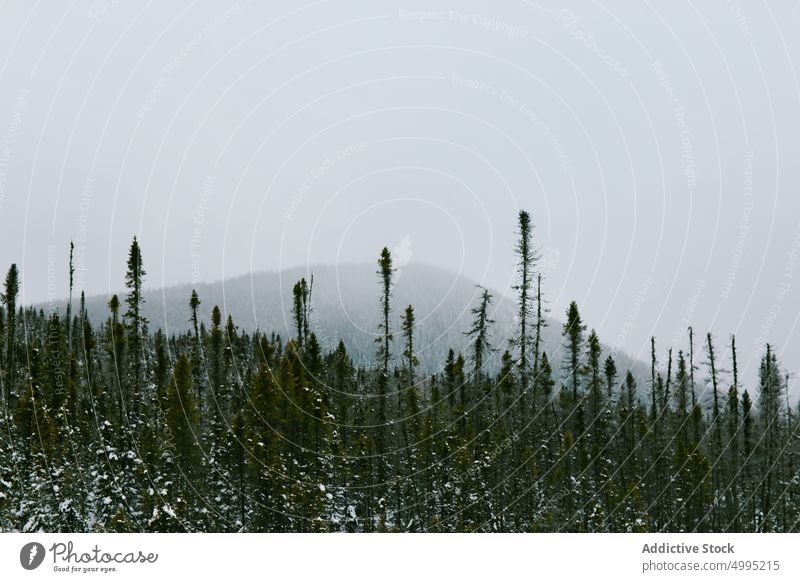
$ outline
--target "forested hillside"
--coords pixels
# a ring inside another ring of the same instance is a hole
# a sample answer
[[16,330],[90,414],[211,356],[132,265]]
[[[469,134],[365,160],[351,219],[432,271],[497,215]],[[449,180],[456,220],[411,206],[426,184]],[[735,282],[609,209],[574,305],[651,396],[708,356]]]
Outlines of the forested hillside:
[[[798,415],[787,397],[788,376],[770,345],[765,346],[756,386],[743,386],[739,378],[735,337],[718,338],[690,330],[687,346],[665,346],[652,339],[650,374],[631,373],[631,361],[608,352],[572,302],[561,325],[548,317],[530,215],[520,212],[517,225],[515,304],[501,310],[489,289],[477,288],[464,320],[456,313],[452,326],[436,321],[435,329],[455,328],[458,335],[430,333],[418,322],[437,310],[417,311],[413,298],[427,299],[419,277],[401,276],[387,247],[379,253],[371,288],[358,288],[360,315],[372,306],[373,355],[354,354],[348,330],[320,324],[318,309],[334,300],[331,283],[300,276],[287,293],[277,292],[291,318],[274,332],[265,325],[278,320],[273,312],[255,327],[237,322],[241,297],[207,300],[202,288],[185,294],[182,312],[169,301],[169,313],[181,313],[188,326],[155,326],[148,320],[145,265],[139,241],[133,239],[127,261],[126,292],[89,307],[83,295],[47,310],[17,305],[21,275],[14,264],[5,275],[0,322],[0,531],[289,531],[431,531],[800,531],[798,465]],[[441,362],[431,344],[447,341]],[[723,352],[733,365],[722,371]]]

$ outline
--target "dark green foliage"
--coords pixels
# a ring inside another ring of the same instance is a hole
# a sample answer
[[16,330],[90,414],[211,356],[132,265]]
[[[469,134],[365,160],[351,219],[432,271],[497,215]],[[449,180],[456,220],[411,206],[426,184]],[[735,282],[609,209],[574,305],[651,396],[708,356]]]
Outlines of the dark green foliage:
[[517,312],[518,324],[518,332],[511,341],[517,352],[517,362],[523,393],[526,394],[529,382],[529,364],[530,356],[529,351],[534,339],[531,335],[531,319],[533,315],[533,295],[532,291],[534,272],[538,259],[538,255],[532,243],[533,225],[529,213],[523,210],[518,213],[518,239],[515,249],[517,257],[517,282],[513,288],[518,294],[518,308]]
[[208,322],[198,319],[199,296],[192,292],[185,315],[193,324],[186,334],[150,333],[141,312],[144,268],[137,240],[129,251],[124,310],[116,294],[108,302],[108,318],[95,329],[90,325],[82,293],[78,317],[16,306],[20,277],[15,265],[7,273],[0,311],[0,531],[220,531],[224,532],[537,531],[798,531],[800,495],[796,465],[800,416],[787,399],[787,377],[772,346],[766,346],[754,392],[740,382],[735,338],[731,338],[730,365],[709,334],[705,339],[707,389],[695,387],[693,331],[674,359],[668,347],[661,367],[651,340],[651,379],[642,386],[585,324],[575,301],[567,309],[559,362],[540,349],[543,307],[528,214],[520,213],[517,245],[519,326],[496,374],[488,363],[491,356],[491,294],[480,287],[464,353],[451,348],[440,373],[427,376],[419,370],[425,347],[419,342],[414,307],[404,308],[397,339],[403,342],[392,359],[391,305],[394,268],[387,248],[379,255],[377,354],[374,367],[357,367],[342,340],[329,352],[313,328],[310,282],[300,279],[288,307],[295,317],[289,342],[274,333],[243,332],[215,305]]
[[16,303],[19,290],[19,274],[16,264],[12,264],[9,269],[5,278],[3,292],[0,296],[7,318],[6,324],[4,377],[2,381],[3,390],[1,395],[3,404],[8,404],[12,395],[11,388],[14,384],[16,377],[16,324],[17,310]]
[[492,300],[492,296],[486,288],[478,286],[480,297],[478,305],[471,310],[473,317],[473,324],[469,331],[465,332],[468,338],[473,345],[472,358],[474,369],[474,376],[478,378],[482,375],[484,361],[491,351],[491,346],[489,336],[490,328],[495,322],[489,316],[489,310]]

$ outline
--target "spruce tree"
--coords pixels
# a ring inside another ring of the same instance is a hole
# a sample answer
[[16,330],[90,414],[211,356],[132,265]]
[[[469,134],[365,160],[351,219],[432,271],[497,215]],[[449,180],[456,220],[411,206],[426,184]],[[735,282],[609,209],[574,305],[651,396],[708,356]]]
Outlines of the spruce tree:
[[536,380],[536,392],[540,401],[536,411],[537,417],[541,419],[540,424],[541,429],[538,433],[542,441],[540,449],[541,454],[540,463],[543,473],[551,470],[559,444],[557,436],[558,428],[558,418],[555,401],[554,388],[556,383],[553,377],[553,370],[546,352],[542,351],[539,373],[535,376]]
[[583,354],[584,333],[586,329],[579,312],[577,303],[572,301],[567,309],[566,320],[562,332],[566,346],[566,357],[564,365],[564,372],[571,392],[570,409],[569,415],[571,418],[572,438],[577,439],[581,458],[583,457],[583,442],[581,438],[585,430],[584,396],[582,392]]
[[600,362],[601,350],[600,341],[596,331],[592,330],[588,338],[586,350],[586,367],[585,372],[588,390],[589,404],[589,413],[588,422],[591,435],[591,447],[590,462],[592,466],[594,481],[594,486],[600,488],[600,468],[601,462],[599,456],[605,443],[605,430],[604,405]]
[[193,289],[190,298],[189,305],[191,313],[190,320],[192,326],[195,350],[195,360],[199,363],[200,355],[200,338],[199,334],[198,309],[201,304],[201,301],[195,289]]
[[194,388],[197,392],[197,401],[199,413],[202,421],[204,416],[204,412],[203,408],[204,404],[203,381],[201,366],[203,359],[201,333],[198,316],[198,309],[201,304],[201,299],[194,288],[191,293],[189,302],[190,312],[190,321],[192,328],[193,349],[190,361],[193,375],[192,383]]
[[401,331],[406,344],[403,353],[405,364],[404,380],[406,385],[398,393],[398,408],[401,425],[405,455],[405,478],[403,482],[404,490],[400,494],[413,505],[410,512],[404,512],[403,519],[405,523],[415,523],[418,519],[417,511],[419,500],[419,494],[412,475],[416,472],[416,453],[415,448],[419,433],[418,419],[419,407],[415,370],[419,362],[414,350],[414,334],[415,318],[413,306],[409,305],[406,309],[401,320]]
[[295,325],[296,335],[296,340],[301,351],[305,344],[307,338],[309,325],[307,319],[309,295],[309,289],[305,278],[301,278],[293,287],[293,296],[292,311]]
[[637,395],[637,385],[633,375],[629,369],[626,373],[623,389],[619,402],[619,417],[621,441],[621,461],[619,471],[621,489],[628,491],[631,486],[639,482],[639,469],[637,460],[641,456],[638,447],[639,441],[637,437],[638,429],[638,415],[639,403]]
[[689,395],[688,396],[690,379],[688,374],[686,361],[683,352],[679,350],[676,379],[676,386],[674,395],[675,403],[675,425],[674,434],[677,442],[686,445],[688,441]]
[[415,381],[415,370],[419,363],[414,350],[414,334],[415,318],[413,306],[409,305],[406,309],[401,320],[401,332],[405,342],[405,348],[403,352],[403,356],[405,364],[405,374],[406,383],[411,387]]
[[[706,337],[706,345],[708,360],[709,377],[712,387],[712,405],[711,424],[713,428],[711,448],[714,452],[711,458],[712,464],[712,486],[714,491],[720,490],[724,480],[720,458],[722,447],[722,427],[721,410],[719,401],[718,374],[716,359],[716,352],[713,343],[712,333],[708,333]],[[713,508],[712,525],[715,529],[720,525],[720,511],[716,503]]]
[[389,372],[389,364],[391,357],[390,343],[393,339],[390,322],[391,312],[391,299],[394,270],[391,255],[388,248],[384,247],[381,252],[378,262],[379,269],[378,274],[380,279],[381,287],[380,305],[381,307],[381,320],[378,327],[380,334],[376,339],[379,345],[378,351],[378,355],[381,366],[381,372],[383,376],[388,376]]
[[2,384],[4,390],[3,399],[4,403],[8,404],[13,393],[15,381],[16,322],[17,312],[17,298],[19,291],[19,272],[16,264],[12,264],[8,270],[4,282],[4,290],[0,298],[4,306],[7,320],[6,327],[5,377]]
[[178,358],[174,367],[173,378],[169,385],[166,407],[166,420],[171,433],[175,449],[175,454],[187,474],[191,469],[198,450],[197,443],[197,434],[199,422],[199,416],[196,403],[191,385],[192,378],[190,361],[185,354],[181,354]]
[[776,466],[779,461],[779,455],[782,447],[780,441],[782,417],[781,412],[783,397],[783,385],[776,356],[771,345],[767,344],[765,354],[761,362],[759,373],[758,415],[760,420],[761,437],[759,438],[761,453],[760,475],[761,481],[759,494],[760,500],[760,519],[756,525],[759,531],[775,531],[777,524],[777,517],[775,510],[777,491],[778,471]]
[[107,328],[106,348],[110,356],[110,369],[113,389],[116,394],[118,403],[116,417],[119,421],[119,428],[128,421],[128,410],[130,403],[130,396],[128,392],[129,383],[126,376],[126,366],[128,347],[124,326],[119,317],[120,302],[116,294],[109,300],[108,305],[111,315]]
[[391,351],[390,347],[393,337],[390,325],[392,284],[394,271],[391,255],[387,247],[383,247],[378,262],[378,272],[381,288],[380,302],[381,312],[381,319],[378,326],[379,334],[375,339],[378,344],[377,354],[380,366],[378,377],[378,431],[376,442],[379,457],[378,462],[378,480],[383,483],[386,473],[385,469],[387,461],[385,454],[387,447],[386,437],[387,415],[387,397],[390,369]]
[[68,274],[69,291],[68,300],[66,311],[66,319],[65,323],[67,331],[69,349],[72,350],[72,301],[74,277],[75,270],[73,261],[74,247],[74,243],[70,241],[69,253]]
[[515,248],[517,259],[517,282],[513,288],[517,295],[517,331],[511,342],[517,353],[517,362],[523,397],[523,414],[524,412],[524,400],[528,397],[529,375],[529,350],[533,341],[531,334],[531,319],[533,315],[532,290],[534,272],[539,257],[533,245],[532,238],[533,227],[529,213],[523,210],[518,213],[518,238]]
[[478,305],[471,309],[473,320],[471,328],[465,333],[473,347],[472,352],[473,374],[476,381],[479,381],[483,372],[484,358],[491,352],[491,347],[489,339],[489,328],[496,322],[489,317],[489,310],[492,300],[492,296],[486,288],[478,285],[479,294],[480,296]]
[[213,403],[211,407],[214,410],[219,410],[221,414],[224,410],[224,405],[227,400],[227,393],[223,393],[223,335],[221,311],[217,305],[212,308],[211,317],[211,330],[209,336],[209,372]]
[[744,513],[743,518],[755,528],[757,511],[757,497],[753,482],[752,468],[753,464],[755,429],[754,413],[752,401],[748,391],[744,390],[742,394],[741,405],[743,458],[741,472],[741,477],[744,505],[742,509]]
[[726,484],[727,516],[726,530],[741,531],[741,515],[739,495],[739,481],[741,477],[740,441],[739,394],[739,383],[737,353],[735,336],[731,334],[732,382],[728,392],[727,405],[727,441],[726,446],[729,452],[728,458],[729,466],[728,479]]
[[547,310],[544,305],[544,301],[542,293],[542,275],[538,272],[537,277],[536,304],[536,320],[534,338],[534,355],[533,371],[535,376],[539,373],[540,365],[544,330],[548,325],[545,315]]
[[136,237],[134,237],[129,250],[125,285],[128,291],[126,297],[127,310],[125,314],[129,335],[129,349],[131,356],[133,371],[133,385],[132,396],[134,400],[134,408],[138,404],[139,394],[143,387],[144,349],[143,337],[146,333],[147,320],[142,314],[142,308],[144,301],[142,290],[145,273],[140,246]]

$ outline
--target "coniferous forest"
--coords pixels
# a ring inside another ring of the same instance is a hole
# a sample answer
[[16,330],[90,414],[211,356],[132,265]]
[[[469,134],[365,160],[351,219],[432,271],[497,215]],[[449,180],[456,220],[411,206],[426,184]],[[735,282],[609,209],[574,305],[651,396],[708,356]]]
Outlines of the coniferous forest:
[[[517,218],[516,329],[510,342],[493,338],[492,293],[480,287],[460,351],[453,349],[435,374],[424,374],[415,349],[415,306],[393,304],[393,259],[386,247],[378,255],[375,283],[375,357],[371,365],[356,365],[344,343],[324,354],[313,328],[313,277],[296,282],[290,307],[294,326],[290,337],[243,330],[216,306],[207,322],[197,316],[203,298],[192,292],[185,304],[189,332],[167,336],[143,317],[145,264],[139,242],[134,238],[127,258],[126,293],[110,297],[103,325],[92,326],[83,295],[74,290],[70,259],[69,301],[48,310],[18,305],[21,272],[12,264],[5,277],[0,312],[0,524],[1,531],[91,532],[800,532],[799,411],[787,396],[788,375],[771,346],[765,345],[756,385],[740,383],[735,336],[721,338],[689,329],[687,346],[662,346],[652,338],[649,381],[643,382],[618,365],[573,302],[563,316],[562,355],[556,362],[543,348],[546,304],[531,218],[524,210]],[[498,371],[486,364],[495,353],[502,361]],[[394,313],[402,313],[401,326],[392,326]]]

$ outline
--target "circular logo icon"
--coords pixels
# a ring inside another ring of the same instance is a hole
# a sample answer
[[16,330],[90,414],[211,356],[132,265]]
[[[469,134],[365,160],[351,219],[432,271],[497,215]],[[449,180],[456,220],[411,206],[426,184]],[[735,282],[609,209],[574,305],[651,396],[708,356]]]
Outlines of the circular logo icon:
[[33,570],[40,566],[45,557],[45,549],[43,545],[37,542],[30,542],[23,546],[20,552],[20,562],[23,568],[27,570]]

